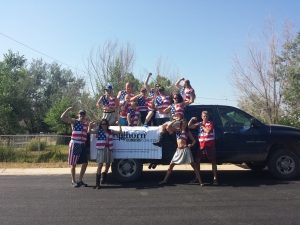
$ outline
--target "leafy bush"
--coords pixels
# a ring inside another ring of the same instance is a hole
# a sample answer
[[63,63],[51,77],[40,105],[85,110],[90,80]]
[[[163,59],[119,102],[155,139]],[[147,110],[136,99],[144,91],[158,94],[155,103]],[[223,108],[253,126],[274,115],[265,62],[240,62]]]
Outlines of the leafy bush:
[[38,140],[40,139],[34,138],[36,139],[32,139],[29,144],[26,145],[26,150],[31,151],[41,151],[45,149],[47,145],[47,143],[43,141]]

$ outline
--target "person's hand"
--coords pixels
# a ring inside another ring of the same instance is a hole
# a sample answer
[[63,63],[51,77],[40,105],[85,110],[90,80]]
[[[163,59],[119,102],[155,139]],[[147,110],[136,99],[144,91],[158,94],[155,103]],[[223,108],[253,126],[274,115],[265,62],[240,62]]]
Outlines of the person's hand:
[[149,77],[152,76],[152,73],[149,73],[148,75]]
[[181,78],[181,81],[185,80],[185,78]]
[[192,117],[191,120],[193,121],[197,121],[197,118],[196,117]]
[[191,148],[193,145],[192,144],[188,144],[187,147]]

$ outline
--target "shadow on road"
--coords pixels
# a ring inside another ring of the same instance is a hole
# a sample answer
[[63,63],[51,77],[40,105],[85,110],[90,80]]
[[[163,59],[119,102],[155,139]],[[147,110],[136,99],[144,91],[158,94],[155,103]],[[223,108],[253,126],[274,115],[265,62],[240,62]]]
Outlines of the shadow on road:
[[[295,181],[300,181],[300,177],[293,180],[284,181],[275,179],[266,171],[259,172],[249,171],[219,171],[219,183],[218,187],[224,187],[228,186],[233,187],[257,187],[265,185],[272,185],[287,184],[291,183]],[[114,181],[112,177],[109,177],[108,184],[103,187],[106,188],[134,188],[138,189],[161,188],[159,183],[164,177],[165,171],[154,171],[145,171],[142,176],[138,181],[120,184],[119,182]],[[194,173],[191,171],[175,170],[171,175],[168,183],[165,187],[171,186],[182,185],[198,185],[190,182],[190,181],[194,179]],[[212,185],[212,173],[209,171],[201,171],[201,175],[202,179],[206,186],[217,186]]]

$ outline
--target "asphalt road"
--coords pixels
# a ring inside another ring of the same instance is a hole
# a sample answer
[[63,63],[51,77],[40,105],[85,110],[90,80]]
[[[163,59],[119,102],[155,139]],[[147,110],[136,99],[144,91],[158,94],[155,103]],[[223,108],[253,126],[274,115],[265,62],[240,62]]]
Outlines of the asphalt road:
[[[192,171],[175,171],[172,175],[168,186],[161,187],[156,184],[164,177],[164,172],[146,171],[138,182],[122,185],[114,182],[109,178],[109,184],[97,191],[91,187],[72,188],[70,184],[70,176],[66,175],[36,176],[0,176],[0,225],[17,225],[21,224],[40,225],[53,225],[60,224],[81,225],[112,224],[116,225],[169,224],[175,225],[190,224],[202,224],[206,225],[215,224],[229,225],[252,224],[272,224],[279,225],[300,224],[300,178],[292,181],[280,181],[272,179],[267,172],[256,174],[250,171],[220,171],[220,186],[210,186],[211,176],[207,171],[203,172],[203,178],[207,185],[203,187],[188,183],[193,177]],[[84,180],[89,184],[94,185],[94,175],[88,173]]]

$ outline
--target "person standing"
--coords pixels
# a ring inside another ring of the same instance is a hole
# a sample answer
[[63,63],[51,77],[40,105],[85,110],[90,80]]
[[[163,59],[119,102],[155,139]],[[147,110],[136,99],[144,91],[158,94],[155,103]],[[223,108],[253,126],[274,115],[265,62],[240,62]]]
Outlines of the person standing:
[[122,90],[118,92],[117,98],[119,102],[124,101],[126,95],[129,95],[130,98],[134,97],[133,88],[131,83],[127,82],[125,85],[125,90]]
[[[69,145],[68,164],[70,165],[71,169],[72,187],[88,186],[83,181],[83,177],[85,173],[88,163],[87,154],[87,150],[85,144],[87,140],[88,120],[86,117],[86,111],[81,109],[78,113],[78,119],[72,118],[69,115],[69,113],[72,109],[72,107],[69,107],[62,113],[61,118],[63,121],[71,125],[72,130],[71,139]],[[76,180],[75,176],[76,172],[76,166],[79,162],[82,164],[78,182]]]
[[102,107],[103,114],[102,119],[106,119],[108,120],[110,125],[115,125],[118,120],[118,114],[117,110],[119,105],[119,101],[117,99],[113,94],[113,89],[112,85],[108,84],[105,88],[105,94],[101,96],[97,102],[96,106],[98,108]]
[[[111,165],[113,161],[113,134],[117,134],[123,131],[120,125],[120,129],[118,132],[112,131],[114,130],[109,129],[109,123],[107,119],[102,119],[97,129],[93,129],[96,124],[95,122],[90,123],[89,126],[89,132],[91,133],[95,133],[96,135],[96,148],[97,152],[96,161],[98,164],[96,175],[96,184],[95,188],[100,189],[101,187],[106,181],[107,174]],[[102,169],[104,162],[105,164],[105,170],[106,171],[102,172]]]
[[209,121],[209,116],[208,111],[202,111],[201,115],[202,121],[203,122],[197,122],[197,118],[195,117],[191,118],[187,126],[191,129],[199,128],[198,140],[199,138],[199,146],[200,150],[196,154],[196,159],[197,157],[196,163],[197,169],[198,167],[200,171],[200,163],[201,159],[206,157],[212,164],[213,178],[213,184],[218,186],[217,169],[216,157],[215,148],[215,138],[214,125],[212,121]]
[[[174,127],[176,134],[177,144],[177,148],[173,157],[169,165],[169,167],[165,176],[163,180],[158,184],[163,185],[167,183],[173,169],[175,165],[182,164],[190,164],[194,170],[196,176],[200,185],[203,186],[203,185],[198,168],[195,165],[192,154],[190,150],[191,147],[195,145],[196,142],[191,133],[187,128],[187,125],[185,120],[181,120],[178,128]],[[189,139],[193,143],[189,144],[188,144]],[[172,126],[173,124],[169,125]],[[170,133],[170,128],[169,131]]]

